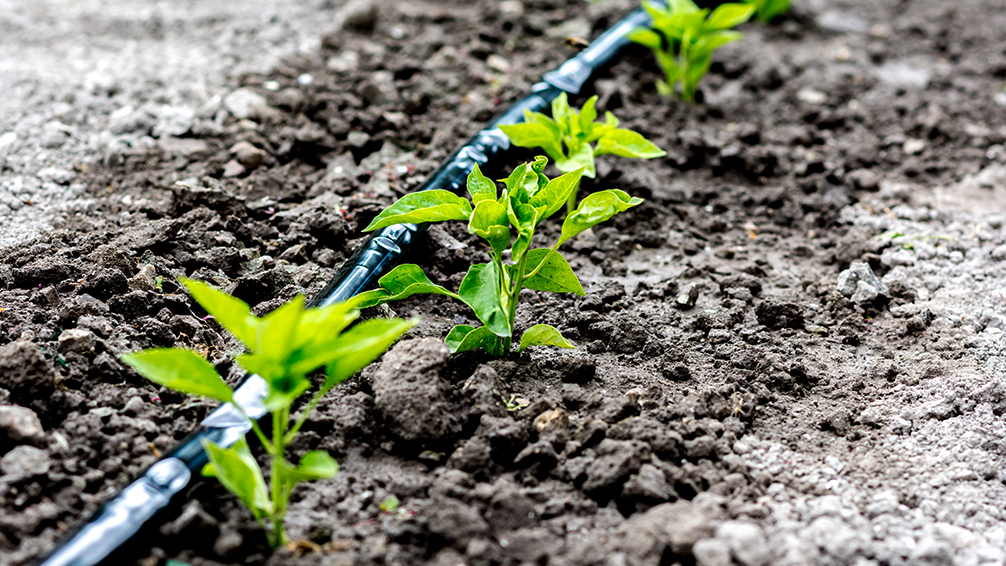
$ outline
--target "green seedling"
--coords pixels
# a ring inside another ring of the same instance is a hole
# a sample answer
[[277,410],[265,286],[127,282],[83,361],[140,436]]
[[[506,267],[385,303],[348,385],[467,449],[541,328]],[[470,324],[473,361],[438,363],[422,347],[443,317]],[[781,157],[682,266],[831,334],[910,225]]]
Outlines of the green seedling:
[[[562,93],[551,103],[552,117],[536,112],[525,111],[525,123],[499,126],[515,146],[530,148],[541,148],[554,162],[558,170],[568,173],[583,167],[583,176],[594,179],[596,175],[595,156],[612,154],[623,157],[650,159],[667,155],[664,151],[635,131],[618,128],[619,120],[610,112],[605,112],[605,121],[595,121],[598,115],[595,107],[597,96],[590,97],[580,111],[569,106],[566,93]],[[578,186],[570,194],[567,204],[567,215],[573,211],[578,193]]]
[[[429,190],[406,195],[379,214],[365,230],[370,231],[396,224],[463,220],[468,222],[468,231],[487,241],[490,262],[471,266],[456,293],[431,282],[417,265],[407,264],[397,267],[379,280],[380,288],[358,295],[359,306],[371,306],[420,294],[441,294],[460,300],[469,306],[483,325],[477,328],[467,325],[456,325],[445,338],[453,353],[482,348],[496,356],[503,356],[510,350],[518,299],[522,289],[584,295],[584,290],[567,262],[556,250],[560,245],[582,232],[643,201],[620,190],[605,190],[587,196],[563,222],[559,238],[551,248],[531,248],[533,236],[540,223],[560,210],[578,184],[585,166],[550,180],[542,172],[548,160],[541,155],[531,163],[520,164],[505,181],[505,188],[499,195],[495,183],[484,176],[476,165],[466,181],[471,200],[445,190]],[[548,345],[569,348],[574,347],[553,326],[538,324],[526,330],[521,337],[519,351],[534,345]]]
[[[210,462],[203,470],[204,476],[214,476],[247,507],[266,531],[269,542],[275,548],[288,542],[284,527],[284,518],[292,489],[301,481],[329,478],[337,473],[338,467],[334,459],[325,451],[311,451],[304,454],[296,465],[287,460],[287,450],[315,406],[331,388],[347,379],[378,357],[417,321],[397,319],[372,319],[348,328],[359,316],[359,311],[347,302],[320,308],[303,309],[304,299],[301,295],[262,318],[251,314],[247,304],[202,282],[184,279],[180,280],[199,304],[249,349],[236,359],[246,370],[262,377],[269,384],[265,405],[272,415],[271,439],[254,420],[251,425],[270,461],[269,485],[244,438],[228,449],[206,440],[203,445]],[[234,393],[208,361],[190,349],[170,348],[146,350],[123,355],[122,360],[146,378],[160,385],[185,393],[231,403]],[[293,402],[313,386],[307,375],[322,367],[326,368],[324,381],[294,421],[291,410]]]
[[657,89],[662,95],[671,96],[677,92],[680,83],[680,95],[685,101],[693,102],[698,84],[709,69],[713,52],[721,46],[741,38],[742,34],[730,29],[748,20],[755,13],[755,6],[750,4],[732,3],[722,4],[710,13],[708,9],[699,9],[692,0],[670,0],[667,5],[644,0],[643,6],[653,19],[653,28],[636,28],[628,36],[630,40],[653,50],[665,77],[657,81]]
[[757,19],[766,24],[772,21],[776,17],[786,13],[789,9],[790,5],[790,0],[745,0],[745,2],[754,6]]

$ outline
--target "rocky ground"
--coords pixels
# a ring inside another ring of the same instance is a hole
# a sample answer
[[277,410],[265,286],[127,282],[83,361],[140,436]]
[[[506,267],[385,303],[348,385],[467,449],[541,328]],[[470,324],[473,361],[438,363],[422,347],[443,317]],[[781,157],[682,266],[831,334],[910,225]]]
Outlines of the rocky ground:
[[[620,188],[647,202],[564,247],[589,294],[582,298],[526,292],[517,326],[552,323],[579,345],[573,352],[541,350],[496,360],[472,353],[450,357],[440,338],[471,314],[447,299],[423,297],[392,305],[395,314],[421,316],[423,322],[378,363],[332,394],[306,427],[295,451],[326,448],[343,466],[335,480],[300,487],[288,519],[300,546],[270,554],[251,517],[215,483],[200,483],[113,560],[117,564],[376,564],[989,565],[1006,563],[1006,425],[1006,39],[1006,13],[992,0],[953,4],[807,0],[774,25],[746,24],[744,40],[721,49],[695,106],[657,96],[652,56],[635,48],[594,84],[600,105],[668,151],[666,159],[643,162],[602,158],[592,187]],[[178,275],[210,280],[266,312],[297,294],[318,292],[360,240],[360,228],[393,198],[411,189],[462,141],[573,51],[562,39],[594,36],[635,6],[627,1],[530,0],[493,3],[319,3],[168,6],[150,3],[0,3],[0,82],[8,91],[0,111],[0,276],[0,563],[28,564],[197,424],[213,405],[153,387],[116,361],[123,351],[174,344],[195,348],[235,378],[235,343],[173,283]],[[452,287],[484,252],[462,227],[448,224],[422,237],[413,257],[437,281]],[[497,174],[532,155],[516,152],[497,165]]]

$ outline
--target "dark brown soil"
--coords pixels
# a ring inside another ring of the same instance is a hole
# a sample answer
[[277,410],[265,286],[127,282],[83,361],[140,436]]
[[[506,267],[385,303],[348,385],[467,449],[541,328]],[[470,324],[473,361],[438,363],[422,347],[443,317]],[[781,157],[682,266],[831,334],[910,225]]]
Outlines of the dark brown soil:
[[[882,276],[893,269],[883,254],[890,244],[847,214],[856,203],[893,207],[913,201],[896,183],[950,185],[984,169],[1004,142],[1004,110],[992,97],[1006,79],[1006,52],[999,1],[882,3],[852,0],[825,4],[796,2],[792,14],[773,25],[746,24],[745,39],[722,50],[702,87],[703,101],[692,106],[657,95],[653,56],[633,47],[595,85],[600,105],[668,150],[667,158],[645,162],[600,158],[598,176],[582,188],[620,188],[646,202],[563,247],[588,292],[585,298],[524,291],[517,327],[551,323],[577,344],[575,351],[536,350],[497,361],[475,352],[451,357],[440,340],[452,325],[472,321],[471,312],[442,297],[420,297],[390,306],[397,315],[422,317],[422,323],[379,362],[333,393],[306,425],[294,452],[325,448],[343,467],[336,479],[298,488],[289,515],[291,536],[313,543],[271,555],[251,516],[215,483],[199,483],[113,563],[153,565],[175,558],[189,564],[719,564],[692,546],[717,534],[724,520],[767,521],[772,484],[821,495],[754,462],[744,438],[769,439],[802,454],[843,456],[880,433],[858,413],[902,384],[935,377],[966,354],[964,341],[930,330],[934,315],[895,310],[919,299],[905,284],[870,302],[855,303],[835,289],[836,277],[858,259]],[[173,283],[178,276],[200,278],[233,292],[263,314],[296,295],[317,293],[361,239],[360,228],[397,196],[409,191],[461,142],[572,52],[562,41],[568,35],[595,36],[634,6],[630,2],[409,2],[359,15],[328,37],[319,53],[288,61],[269,76],[245,76],[240,86],[266,98],[270,107],[244,120],[223,116],[220,128],[151,149],[121,152],[91,166],[89,190],[99,205],[61,230],[0,253],[0,404],[25,406],[36,413],[45,434],[0,444],[0,563],[26,565],[198,424],[213,405],[154,387],[116,361],[120,353],[173,344],[202,351],[233,379],[236,344]],[[457,223],[425,234],[411,256],[436,281],[455,288],[470,262],[484,261],[482,246]],[[865,547],[846,556],[823,547],[810,564],[897,563]],[[947,243],[945,253],[987,250],[1004,240],[999,223],[997,237]],[[901,360],[934,348],[927,364],[902,365]],[[532,154],[512,153],[494,172],[507,170]],[[379,507],[392,495],[402,503],[393,513]]]

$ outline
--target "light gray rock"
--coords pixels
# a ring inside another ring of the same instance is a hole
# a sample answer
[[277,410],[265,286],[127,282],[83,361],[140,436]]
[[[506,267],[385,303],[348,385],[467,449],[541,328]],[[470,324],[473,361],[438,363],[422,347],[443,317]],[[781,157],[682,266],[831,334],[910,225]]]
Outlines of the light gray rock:
[[862,18],[839,10],[827,10],[819,15],[816,19],[817,25],[822,28],[831,31],[842,33],[861,33],[867,30],[867,24]]
[[59,348],[61,352],[86,352],[93,351],[97,337],[91,331],[79,328],[63,330],[58,339]]
[[[886,288],[873,272],[866,262],[856,261],[851,264],[849,268],[838,275],[837,290],[845,296],[858,303],[871,301],[878,296],[887,294]],[[866,287],[860,287],[861,282]]]
[[928,69],[917,67],[905,62],[899,61],[890,61],[878,67],[874,71],[875,76],[882,82],[891,86],[896,87],[922,89],[926,88],[931,80],[932,76],[932,71]]
[[731,550],[729,545],[725,541],[718,538],[710,538],[697,541],[693,547],[692,552],[695,559],[696,566],[733,566],[734,562],[731,556]]
[[115,110],[109,117],[108,129],[112,134],[119,135],[134,133],[147,134],[156,123],[156,119],[145,110],[141,109],[137,109],[130,105],[126,105]]
[[153,128],[153,135],[156,137],[181,136],[189,132],[192,127],[195,117],[195,111],[191,108],[183,106],[164,106],[159,109],[157,122]]
[[14,405],[0,406],[0,430],[8,440],[14,443],[27,443],[41,446],[45,441],[46,437],[40,421],[35,413],[29,409]]
[[7,480],[18,481],[32,477],[46,474],[51,466],[51,461],[47,451],[33,446],[25,445],[19,445],[0,458],[0,471],[5,475]]
[[756,524],[745,521],[728,521],[716,527],[716,538],[726,542],[738,564],[742,566],[765,566],[771,561],[772,553],[762,529]]
[[258,94],[246,88],[240,88],[227,95],[224,99],[224,106],[233,117],[240,119],[263,120],[274,117],[278,112],[269,106],[265,98]]

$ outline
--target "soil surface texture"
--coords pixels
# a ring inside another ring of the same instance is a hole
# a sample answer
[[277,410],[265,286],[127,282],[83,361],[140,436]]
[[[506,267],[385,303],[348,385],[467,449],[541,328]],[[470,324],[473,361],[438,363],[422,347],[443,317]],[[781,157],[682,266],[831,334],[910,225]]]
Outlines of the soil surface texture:
[[[377,362],[331,394],[308,421],[293,451],[328,450],[342,466],[335,479],[298,486],[287,517],[294,546],[272,553],[250,514],[216,482],[198,482],[109,562],[140,565],[438,565],[959,566],[1006,565],[1006,13],[1001,1],[796,0],[790,13],[773,24],[745,23],[743,40],[720,49],[695,105],[658,96],[654,56],[633,46],[573,104],[589,97],[669,152],[656,161],[598,158],[598,175],[581,189],[619,188],[646,201],[562,247],[588,294],[584,297],[523,291],[517,326],[550,323],[578,345],[573,351],[535,348],[497,360],[478,352],[451,356],[442,339],[453,325],[475,322],[469,310],[445,297],[416,297],[365,315],[421,316],[422,322]],[[195,348],[236,381],[238,344],[180,290],[176,277],[204,279],[246,300],[260,316],[297,295],[317,293],[363,238],[360,230],[387,204],[419,185],[441,160],[547,72],[575,53],[566,37],[592,38],[637,6],[628,0],[547,0],[252,3],[245,7],[144,2],[0,2],[0,144],[0,489],[0,565],[29,565],[193,428],[215,406],[151,385],[117,360],[125,351],[174,345]],[[471,262],[485,262],[484,246],[457,222],[425,232],[410,255],[437,282],[455,289]],[[496,179],[534,154],[513,151],[489,172]]]

